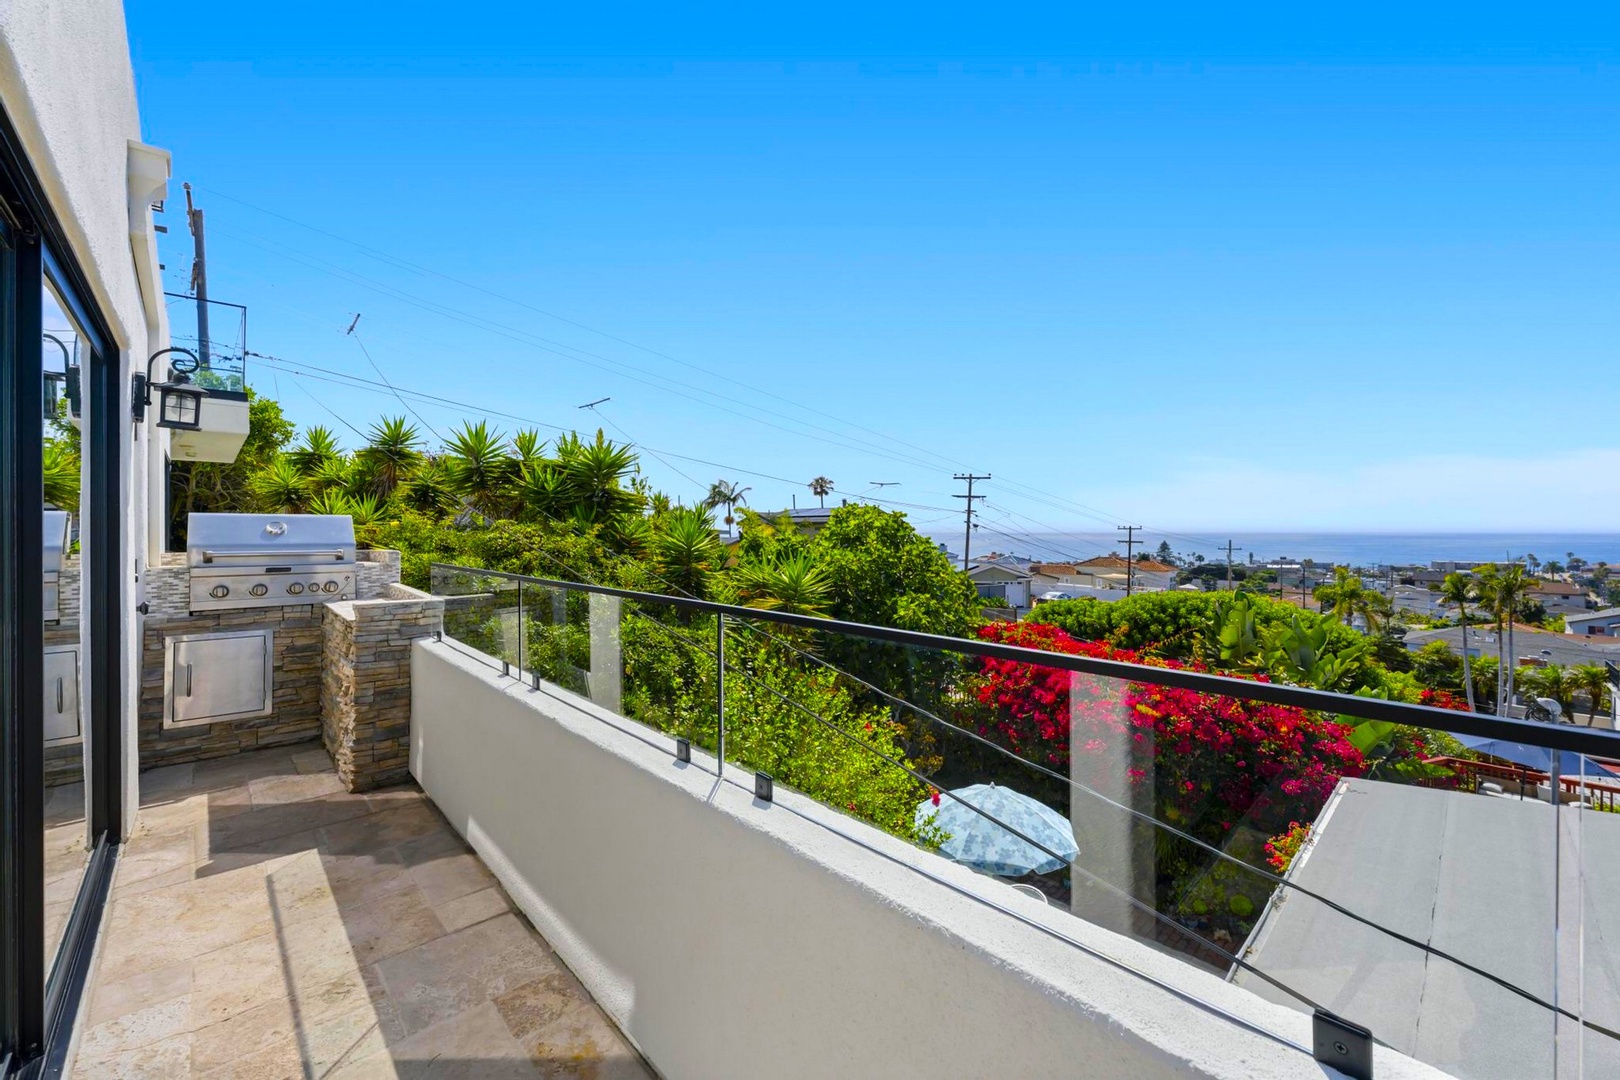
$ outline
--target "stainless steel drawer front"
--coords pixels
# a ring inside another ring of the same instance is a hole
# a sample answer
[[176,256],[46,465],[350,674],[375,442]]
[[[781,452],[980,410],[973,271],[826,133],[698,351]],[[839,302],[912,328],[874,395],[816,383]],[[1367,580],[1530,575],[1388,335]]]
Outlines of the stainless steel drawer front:
[[79,699],[78,646],[58,646],[45,649],[44,664],[44,738],[46,745],[57,745],[79,740],[81,734]]
[[165,728],[222,722],[268,715],[271,710],[274,631],[269,629],[209,634],[175,635],[165,641]]

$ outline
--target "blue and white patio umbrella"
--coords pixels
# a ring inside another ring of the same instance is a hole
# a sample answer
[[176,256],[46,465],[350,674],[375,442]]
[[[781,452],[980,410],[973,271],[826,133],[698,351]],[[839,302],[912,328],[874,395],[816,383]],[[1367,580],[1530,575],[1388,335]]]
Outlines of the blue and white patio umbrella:
[[[1055,810],[1010,788],[980,784],[953,790],[951,794],[985,812],[980,814],[952,798],[942,797],[937,807],[931,799],[918,805],[915,818],[919,828],[932,816],[936,826],[949,833],[951,838],[939,850],[949,858],[980,871],[1008,877],[1051,872],[1068,864],[1079,853],[1069,821]],[[1043,851],[996,823],[1000,821],[1048,850]]]
[[[1453,737],[1468,749],[1539,771],[1548,772],[1552,768],[1553,752],[1549,747],[1453,733]],[[1579,772],[1585,775],[1610,780],[1616,779],[1616,773],[1598,762],[1572,752],[1563,752],[1560,757],[1559,768],[1561,775],[1575,775]]]

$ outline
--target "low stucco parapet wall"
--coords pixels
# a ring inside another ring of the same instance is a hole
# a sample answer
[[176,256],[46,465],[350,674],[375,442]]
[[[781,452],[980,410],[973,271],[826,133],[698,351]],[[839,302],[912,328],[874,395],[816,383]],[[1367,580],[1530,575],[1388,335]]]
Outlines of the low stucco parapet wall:
[[[547,683],[535,690],[451,641],[422,640],[412,647],[411,773],[628,1036],[668,1080],[735,1077],[927,1077],[1250,1078],[1335,1076],[1309,1056],[1310,1019],[913,847],[779,786],[775,804],[756,801],[746,773],[715,779],[712,758],[676,763],[668,738]],[[1379,1049],[1379,1080],[1434,1078],[1438,1071]]]

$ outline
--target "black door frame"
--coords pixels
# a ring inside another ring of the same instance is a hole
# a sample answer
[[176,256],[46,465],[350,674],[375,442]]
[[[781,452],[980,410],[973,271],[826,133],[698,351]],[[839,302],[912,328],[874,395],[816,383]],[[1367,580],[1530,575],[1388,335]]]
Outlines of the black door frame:
[[[10,118],[0,113],[0,344],[0,1077],[60,1075],[104,912],[122,830],[122,719],[125,709],[121,621],[131,591],[124,586],[123,496],[129,413],[120,355],[63,231],[26,158]],[[89,431],[82,450],[90,478],[80,515],[89,525],[80,625],[88,635],[89,706],[83,718],[88,765],[86,810],[92,849],[54,961],[44,953],[43,601],[43,419],[42,304],[47,275],[89,347],[82,371]]]

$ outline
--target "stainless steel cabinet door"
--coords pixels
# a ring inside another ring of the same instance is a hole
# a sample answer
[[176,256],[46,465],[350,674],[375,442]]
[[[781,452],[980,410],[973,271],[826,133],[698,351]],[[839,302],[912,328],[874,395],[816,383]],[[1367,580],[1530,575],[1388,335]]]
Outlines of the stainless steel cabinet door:
[[167,641],[169,660],[166,675],[166,726],[178,726],[265,715],[271,710],[271,680],[270,671],[273,630],[202,635],[176,636]]
[[44,656],[44,739],[47,746],[80,738],[78,649],[75,645],[46,648]]

